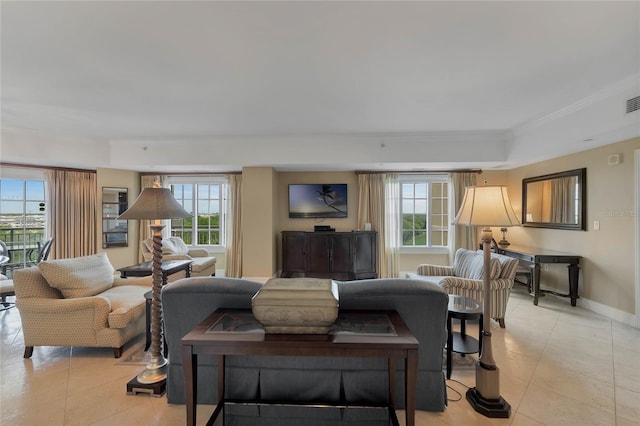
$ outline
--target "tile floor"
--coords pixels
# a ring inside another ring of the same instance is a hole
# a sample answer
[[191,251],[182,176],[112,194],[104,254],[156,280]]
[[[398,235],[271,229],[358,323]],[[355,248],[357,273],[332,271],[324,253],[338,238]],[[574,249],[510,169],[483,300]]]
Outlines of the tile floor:
[[[444,413],[417,412],[417,425],[636,425],[640,425],[640,330],[613,321],[553,297],[542,298],[538,307],[532,304],[523,287],[516,286],[509,301],[505,330],[492,323],[494,356],[500,369],[501,394],[512,406],[510,419],[490,419],[477,414],[455,391],[465,394],[466,386],[474,386],[474,369],[454,367],[449,393],[450,404]],[[126,394],[126,383],[142,369],[140,365],[123,365],[113,358],[111,349],[38,347],[29,361],[22,358],[23,348],[19,311],[14,308],[0,313],[1,335],[1,352],[0,425],[179,425],[185,423],[185,406],[167,404],[166,398]],[[212,412],[212,406],[199,407],[199,425]],[[142,337],[133,345],[125,345],[125,352],[142,341]]]

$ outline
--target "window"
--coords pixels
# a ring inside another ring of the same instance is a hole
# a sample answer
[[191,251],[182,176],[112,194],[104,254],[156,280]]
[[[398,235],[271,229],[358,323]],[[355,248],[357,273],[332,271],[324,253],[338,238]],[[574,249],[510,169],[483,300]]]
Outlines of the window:
[[449,216],[448,176],[444,175],[418,175],[405,176],[400,178],[401,192],[401,216],[402,247],[440,247],[448,245]]
[[171,235],[180,237],[188,246],[219,246],[224,245],[224,207],[226,186],[222,178],[170,178],[172,192],[177,201],[194,216],[188,218],[171,220]]
[[45,210],[45,184],[43,180],[34,180],[2,178],[0,182],[0,239],[7,245],[9,262],[3,265],[3,273],[7,272],[11,277],[11,269],[18,267],[23,267],[28,263],[37,261],[40,246],[45,240],[46,215]]

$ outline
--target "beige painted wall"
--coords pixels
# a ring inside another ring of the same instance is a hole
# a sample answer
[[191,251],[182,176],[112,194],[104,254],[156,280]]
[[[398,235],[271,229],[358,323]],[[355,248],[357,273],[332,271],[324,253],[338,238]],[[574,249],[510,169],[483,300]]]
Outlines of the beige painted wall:
[[[640,149],[640,137],[629,140],[515,169],[508,171],[509,193],[517,214],[521,216],[521,183],[523,178],[587,167],[587,231],[556,230],[520,227],[509,228],[508,239],[511,243],[534,247],[541,247],[583,256],[579,293],[582,297],[630,314],[635,313],[635,264],[638,260],[635,253],[634,160],[634,149]],[[550,287],[566,293],[568,289],[566,265],[550,265],[549,272],[542,272],[542,287]],[[613,166],[608,165],[609,154],[622,154],[623,163]],[[593,221],[600,221],[600,231],[593,230]]]
[[271,167],[248,167],[243,169],[242,178],[242,224],[243,252],[242,257],[243,267],[243,277],[270,277],[276,272],[276,244],[275,237],[277,201],[278,200],[276,192],[277,185],[276,178],[276,172]]
[[102,187],[108,187],[127,188],[129,206],[132,205],[140,191],[140,176],[138,172],[126,170],[103,168],[98,168],[96,171],[97,193],[98,192],[96,209],[97,213],[97,227],[96,232],[98,244],[97,253],[105,252],[115,269],[137,263],[138,259],[139,222],[135,220],[128,220],[128,247],[122,247],[102,248],[102,222],[101,218],[102,206]]

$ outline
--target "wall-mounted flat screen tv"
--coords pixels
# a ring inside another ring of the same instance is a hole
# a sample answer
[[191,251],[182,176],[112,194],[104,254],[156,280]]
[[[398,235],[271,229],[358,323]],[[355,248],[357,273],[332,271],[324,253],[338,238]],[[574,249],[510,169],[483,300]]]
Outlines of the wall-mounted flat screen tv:
[[289,184],[289,218],[347,218],[347,184]]

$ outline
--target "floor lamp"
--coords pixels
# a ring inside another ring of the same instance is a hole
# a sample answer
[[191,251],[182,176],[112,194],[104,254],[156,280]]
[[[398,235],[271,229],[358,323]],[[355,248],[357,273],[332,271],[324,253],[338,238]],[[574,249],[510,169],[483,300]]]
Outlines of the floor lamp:
[[465,397],[476,411],[488,417],[495,418],[509,418],[511,406],[500,396],[499,381],[499,370],[493,358],[491,340],[490,315],[491,311],[490,282],[490,258],[492,235],[491,226],[500,227],[506,227],[520,224],[509,200],[507,188],[503,186],[473,186],[466,187],[462,204],[453,223],[457,225],[474,226],[483,226],[482,235],[484,262],[483,297],[483,338],[481,355],[476,365],[476,387],[468,389]]
[[160,383],[165,384],[167,359],[166,361],[161,350],[162,346],[162,334],[161,330],[162,308],[160,298],[162,283],[162,231],[165,226],[160,220],[166,219],[191,217],[190,213],[185,210],[176,200],[168,188],[162,188],[157,184],[152,188],[144,188],[131,207],[118,217],[118,219],[133,219],[152,220],[151,229],[153,233],[152,289],[151,324],[151,355],[144,370],[133,381],[137,380],[138,384],[150,386],[139,386],[145,391],[152,390],[151,394],[163,393],[158,386],[152,386]]

